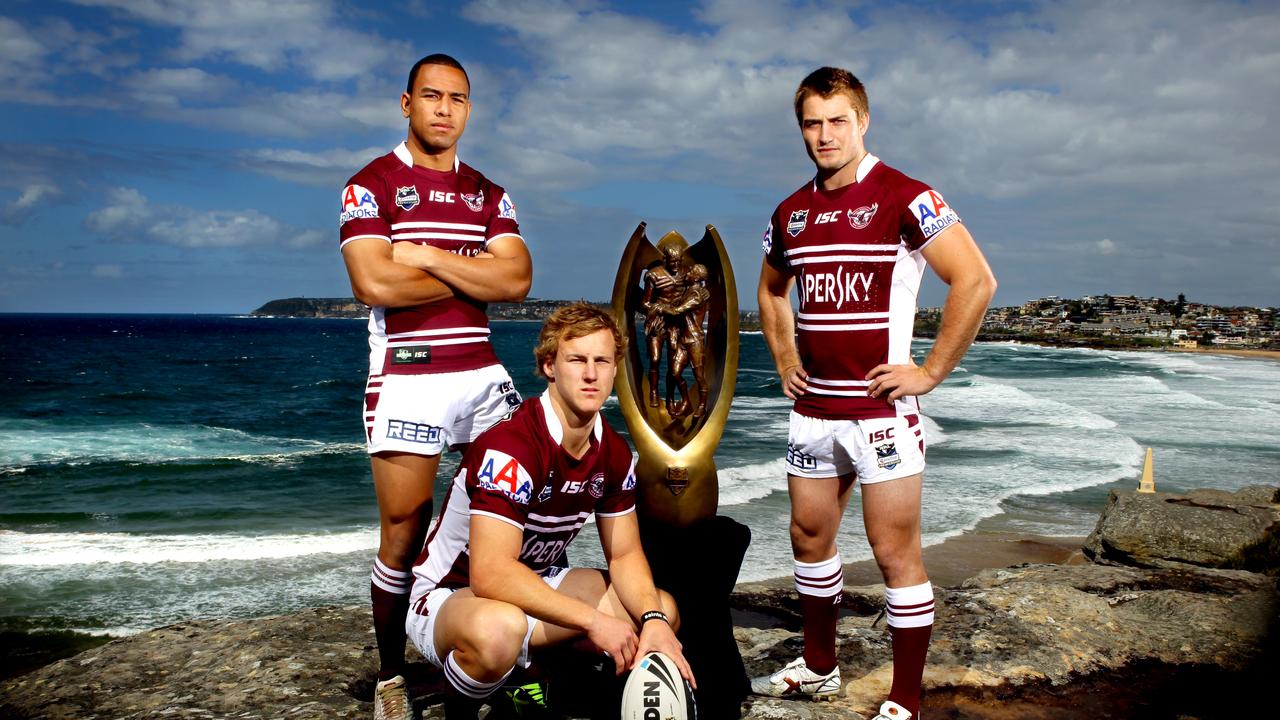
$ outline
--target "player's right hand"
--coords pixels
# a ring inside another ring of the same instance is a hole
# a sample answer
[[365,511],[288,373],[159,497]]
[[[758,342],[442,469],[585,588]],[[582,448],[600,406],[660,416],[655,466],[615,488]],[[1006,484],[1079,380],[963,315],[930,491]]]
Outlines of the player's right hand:
[[598,610],[594,614],[592,623],[587,632],[587,638],[614,660],[617,675],[621,675],[626,670],[630,668],[634,660],[638,644],[638,638],[630,623]]
[[796,399],[800,396],[805,394],[807,387],[807,382],[808,374],[799,363],[785,369],[780,373],[780,377],[784,394],[789,398]]

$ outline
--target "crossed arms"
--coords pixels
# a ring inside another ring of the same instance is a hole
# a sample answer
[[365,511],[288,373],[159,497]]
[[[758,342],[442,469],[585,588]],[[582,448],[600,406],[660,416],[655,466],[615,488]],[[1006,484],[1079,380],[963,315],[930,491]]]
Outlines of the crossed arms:
[[463,295],[482,302],[522,301],[529,291],[532,277],[531,259],[523,241],[515,235],[500,235],[488,243],[487,250],[474,257],[466,257],[430,246],[404,242],[389,244],[381,238],[360,238],[348,243],[342,250],[354,294],[365,305],[383,307],[407,307],[431,303],[456,295]]

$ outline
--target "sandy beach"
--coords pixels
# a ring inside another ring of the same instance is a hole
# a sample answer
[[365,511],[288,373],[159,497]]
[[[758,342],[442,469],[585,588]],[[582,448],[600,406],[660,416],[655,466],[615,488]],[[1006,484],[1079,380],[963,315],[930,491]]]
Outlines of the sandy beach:
[[1215,348],[1168,348],[1167,352],[1192,353],[1218,355],[1272,360],[1280,363],[1280,351],[1274,350],[1250,349],[1230,349],[1213,347]]

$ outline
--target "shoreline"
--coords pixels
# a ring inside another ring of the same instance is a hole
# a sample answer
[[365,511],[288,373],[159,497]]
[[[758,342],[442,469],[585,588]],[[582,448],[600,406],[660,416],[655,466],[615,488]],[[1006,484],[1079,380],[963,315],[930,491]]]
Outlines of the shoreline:
[[[1085,562],[1080,549],[1085,537],[1056,537],[983,528],[996,515],[979,522],[978,526],[923,548],[924,560],[932,583],[938,587],[957,587],[965,580],[987,569],[997,569],[1026,564],[1076,564]],[[1,634],[8,649],[0,661],[0,680],[20,676],[124,636],[90,634],[76,631],[42,631],[6,631]],[[859,560],[844,565],[846,587],[881,585],[883,581],[874,560]],[[733,592],[748,592],[760,588],[790,587],[793,581],[790,575],[737,583]]]
[[[1060,349],[1090,349],[1104,351],[1124,351],[1144,353],[1176,353],[1199,354],[1269,360],[1275,362],[1280,362],[1280,350],[1206,347],[1191,348],[1134,346],[1117,346],[1102,344],[1054,342],[1023,337],[1012,338],[999,338],[993,337],[983,338],[979,336],[975,343],[1028,345],[1026,346]],[[917,339],[934,339],[932,335],[917,335]]]

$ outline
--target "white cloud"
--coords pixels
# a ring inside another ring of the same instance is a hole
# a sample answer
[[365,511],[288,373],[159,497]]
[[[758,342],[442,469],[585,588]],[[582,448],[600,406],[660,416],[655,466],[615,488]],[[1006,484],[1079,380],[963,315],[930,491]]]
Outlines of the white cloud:
[[1110,238],[1104,238],[1104,239],[1097,241],[1095,245],[1098,252],[1103,255],[1113,255],[1116,251],[1116,245]]
[[60,194],[59,190],[53,185],[46,182],[36,182],[23,187],[18,197],[13,201],[0,209],[0,222],[11,225],[19,225],[26,221],[38,208],[42,201],[56,197]]
[[306,230],[287,225],[254,209],[201,211],[179,206],[154,206],[135,188],[115,188],[109,192],[107,205],[89,214],[85,221],[86,228],[115,241],[156,243],[188,248],[220,248],[249,246],[300,247],[315,245],[323,241],[325,235],[317,230]]
[[223,0],[219,2],[202,2],[198,0],[77,0],[80,4],[111,8],[123,14],[157,26],[177,29],[178,44],[173,56],[180,61],[229,61],[271,73],[293,69],[319,81],[346,80],[364,75],[389,59],[407,54],[408,43],[384,38],[372,33],[351,29],[353,16],[339,11],[335,3],[329,0]]
[[119,264],[97,264],[92,267],[90,271],[90,275],[96,278],[109,279],[118,279],[124,277],[124,272],[123,267]]

